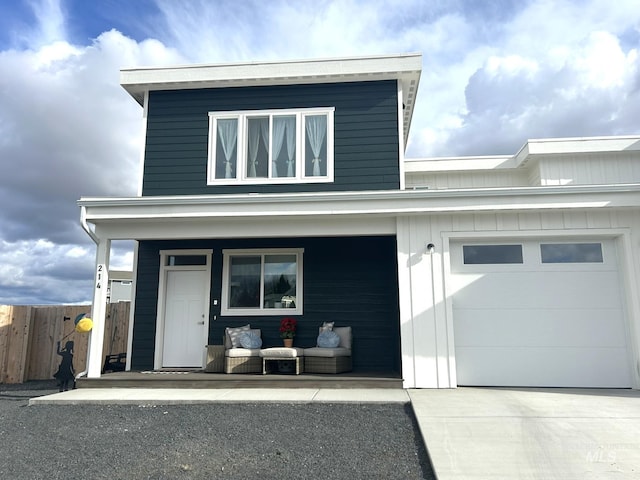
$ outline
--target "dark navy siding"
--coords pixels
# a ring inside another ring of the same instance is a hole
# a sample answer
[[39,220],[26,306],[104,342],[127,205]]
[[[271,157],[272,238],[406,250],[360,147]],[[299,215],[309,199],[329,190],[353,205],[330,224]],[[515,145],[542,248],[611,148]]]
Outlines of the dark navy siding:
[[140,242],[138,253],[138,260],[136,290],[136,298],[142,301],[135,303],[135,324],[132,353],[132,365],[134,369],[153,369],[153,364],[155,341],[155,329],[157,314],[157,296],[160,266],[158,249],[151,248],[144,242]]
[[[397,108],[397,89],[395,81],[349,83],[191,90],[173,91],[155,91],[150,93],[143,184],[143,195],[183,195],[239,193],[265,193],[400,189]],[[312,184],[207,186],[208,111],[254,110],[310,107],[335,107],[334,128],[334,183]]]
[[[378,237],[315,238],[293,239],[160,241],[141,241],[139,246],[138,283],[135,312],[132,365],[134,369],[148,369],[153,367],[160,249],[210,248],[214,250],[213,259],[211,300],[220,299],[222,278],[222,248],[275,248],[304,247],[304,314],[298,317],[298,333],[294,341],[295,346],[308,347],[315,345],[319,326],[325,321],[334,321],[336,326],[352,326],[354,339],[353,362],[355,371],[400,375],[400,343],[396,244],[395,237]],[[252,327],[261,329],[265,347],[283,344],[277,333],[281,316],[220,317],[219,307],[212,306],[209,336],[209,344],[221,344],[225,326],[238,326],[250,323]]]

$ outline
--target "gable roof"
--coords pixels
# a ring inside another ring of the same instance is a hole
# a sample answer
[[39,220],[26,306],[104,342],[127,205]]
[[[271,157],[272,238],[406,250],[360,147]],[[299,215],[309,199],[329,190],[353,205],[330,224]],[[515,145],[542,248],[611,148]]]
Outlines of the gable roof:
[[406,142],[409,130],[422,68],[422,55],[418,53],[402,54],[361,57],[263,62],[189,65],[181,66],[129,68],[122,69],[120,75],[120,84],[139,104],[143,106],[145,93],[151,91],[269,85],[284,85],[389,80],[397,80],[401,81],[404,107],[403,116],[404,137]]

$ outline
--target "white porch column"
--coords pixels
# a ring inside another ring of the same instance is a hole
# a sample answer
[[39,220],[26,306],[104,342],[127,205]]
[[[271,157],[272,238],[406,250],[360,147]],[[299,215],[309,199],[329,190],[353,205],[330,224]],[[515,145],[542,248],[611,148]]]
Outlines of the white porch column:
[[110,252],[111,240],[107,239],[100,239],[97,245],[95,279],[92,312],[93,328],[90,334],[87,361],[87,376],[90,378],[100,378],[103,359],[103,351],[104,333],[106,317],[106,309],[108,282],[108,273]]

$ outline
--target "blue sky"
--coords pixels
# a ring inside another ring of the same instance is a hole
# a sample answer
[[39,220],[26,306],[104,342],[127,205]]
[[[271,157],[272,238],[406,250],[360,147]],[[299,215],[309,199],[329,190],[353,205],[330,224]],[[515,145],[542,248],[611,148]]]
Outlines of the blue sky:
[[[640,134],[640,11],[637,0],[403,0],[267,1],[205,0],[0,0],[0,255],[0,305],[90,302],[95,247],[80,227],[77,199],[83,196],[131,196],[137,192],[142,133],[141,109],[117,83],[122,67],[318,58],[412,52],[423,53],[423,73],[407,149],[408,157],[514,154],[528,138]],[[131,245],[114,244],[111,268],[131,268]]]

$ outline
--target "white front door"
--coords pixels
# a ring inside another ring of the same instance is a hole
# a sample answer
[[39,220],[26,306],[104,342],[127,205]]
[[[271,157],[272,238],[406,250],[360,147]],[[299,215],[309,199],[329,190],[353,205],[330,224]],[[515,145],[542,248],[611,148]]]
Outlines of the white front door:
[[208,298],[205,289],[207,282],[207,272],[203,270],[167,270],[165,304],[162,367],[202,367],[204,346],[207,342],[207,324],[205,314],[205,308]]

